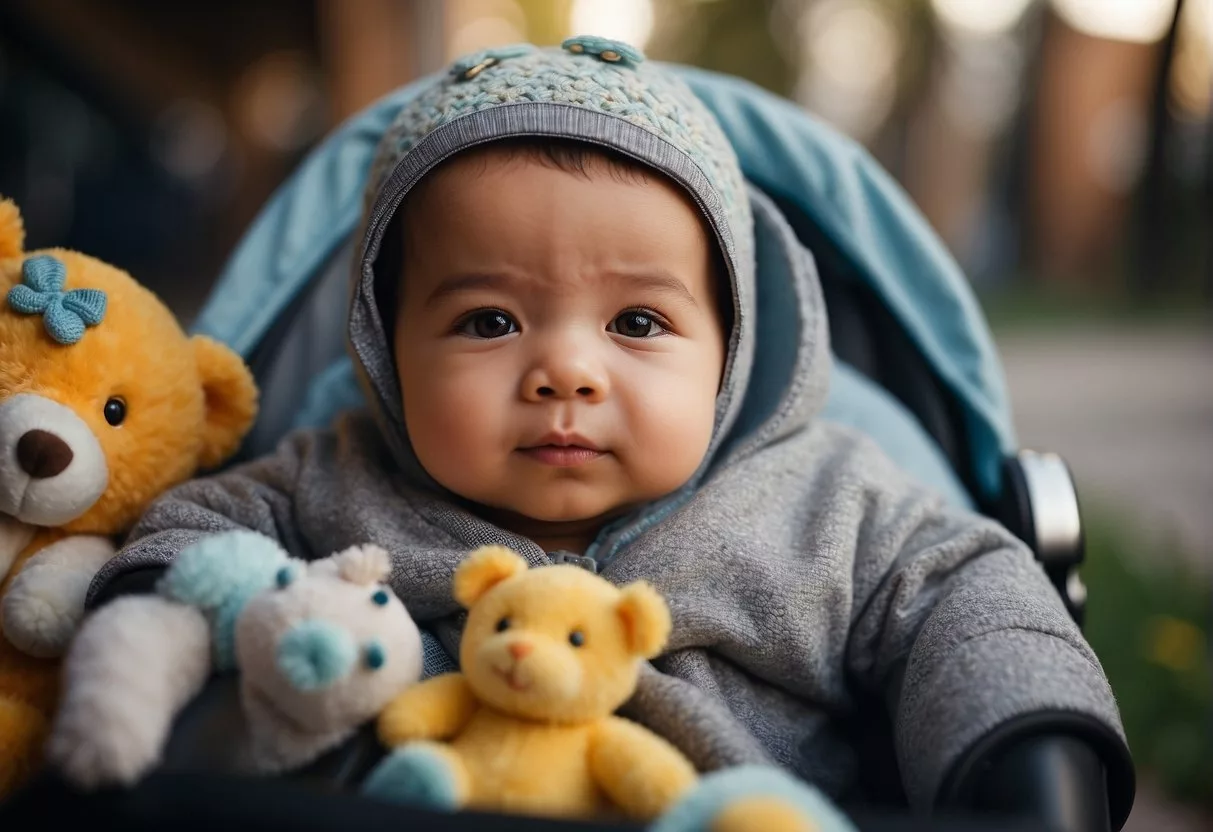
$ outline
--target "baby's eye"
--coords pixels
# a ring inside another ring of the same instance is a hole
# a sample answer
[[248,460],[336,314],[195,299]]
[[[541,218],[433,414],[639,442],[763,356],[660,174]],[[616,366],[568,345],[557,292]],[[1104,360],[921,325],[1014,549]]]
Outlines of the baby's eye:
[[654,314],[644,310],[628,310],[615,318],[608,327],[609,331],[631,338],[641,338],[652,337],[667,332]]
[[518,325],[508,314],[498,310],[480,310],[462,319],[457,326],[457,332],[470,337],[485,339],[499,338],[518,331]]

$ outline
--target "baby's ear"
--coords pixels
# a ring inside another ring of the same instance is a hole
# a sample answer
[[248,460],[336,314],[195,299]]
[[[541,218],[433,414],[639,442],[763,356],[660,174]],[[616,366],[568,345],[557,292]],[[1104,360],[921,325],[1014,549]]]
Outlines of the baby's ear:
[[199,463],[202,468],[215,468],[235,451],[252,425],[257,413],[258,393],[251,373],[241,358],[232,350],[219,342],[204,336],[193,336],[191,340],[199,373],[205,394],[205,422],[201,429],[202,442]]
[[6,199],[0,199],[0,260],[19,256],[23,252],[24,240],[24,231],[23,222],[18,208],[12,200]]
[[623,586],[616,610],[623,626],[628,647],[636,655],[645,659],[655,658],[664,649],[672,627],[671,617],[666,602],[658,592],[646,582],[639,581]]
[[475,550],[464,559],[456,569],[453,582],[453,592],[455,600],[465,608],[470,608],[492,588],[503,581],[527,570],[528,564],[520,555],[503,546],[484,546]]

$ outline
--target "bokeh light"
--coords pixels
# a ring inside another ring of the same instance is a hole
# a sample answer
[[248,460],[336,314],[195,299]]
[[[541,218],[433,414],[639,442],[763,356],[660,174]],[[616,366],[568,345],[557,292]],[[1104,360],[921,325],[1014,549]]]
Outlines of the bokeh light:
[[527,39],[527,26],[526,15],[516,0],[475,0],[451,5],[450,34],[447,51],[449,59],[486,48],[521,42]]
[[1176,0],[1053,0],[1053,6],[1060,17],[1076,30],[1093,37],[1139,43],[1152,43],[1163,37],[1174,14]]
[[932,0],[932,6],[941,21],[947,26],[964,33],[982,37],[998,35],[1008,32],[1016,26],[1033,0]]
[[902,49],[897,28],[885,6],[870,0],[824,0],[812,7],[802,20],[802,31],[808,57],[796,96],[810,108],[851,135],[862,140],[870,137],[879,127],[891,108],[896,90],[896,70]]
[[593,35],[620,40],[640,48],[646,45],[652,33],[654,22],[654,10],[651,0],[574,0],[570,16],[570,25],[573,35]]

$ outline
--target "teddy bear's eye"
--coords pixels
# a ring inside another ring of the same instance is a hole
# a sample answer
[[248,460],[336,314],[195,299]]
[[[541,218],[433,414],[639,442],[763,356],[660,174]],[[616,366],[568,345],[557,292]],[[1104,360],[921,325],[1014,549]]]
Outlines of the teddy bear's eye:
[[103,409],[103,415],[109,425],[116,427],[120,426],[125,420],[127,413],[127,409],[125,401],[119,397],[111,397],[106,402]]
[[378,606],[386,606],[389,601],[389,593],[384,589],[379,589],[370,597],[373,603]]
[[585,636],[583,632],[579,630],[575,630],[570,633],[568,641],[573,647],[582,647],[585,643]]
[[511,623],[509,617],[502,617],[496,624],[496,632],[503,632],[509,629]]
[[386,653],[382,645],[375,641],[371,641],[367,646],[365,650],[364,659],[367,667],[372,670],[378,670],[386,663]]
[[285,588],[291,584],[294,578],[294,571],[288,566],[284,566],[277,571],[275,578],[276,585],[280,588]]

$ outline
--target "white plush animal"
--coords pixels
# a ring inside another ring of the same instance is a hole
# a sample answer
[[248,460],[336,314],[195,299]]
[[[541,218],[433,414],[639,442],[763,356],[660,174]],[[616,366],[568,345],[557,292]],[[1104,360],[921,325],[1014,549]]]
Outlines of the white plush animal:
[[48,759],[67,779],[82,788],[132,784],[157,764],[176,714],[194,697],[213,671],[238,670],[247,734],[239,739],[241,767],[251,773],[271,773],[301,766],[340,743],[421,675],[422,661],[420,633],[402,603],[382,582],[390,572],[389,556],[377,546],[359,546],[311,563],[290,559],[272,540],[256,534],[237,532],[208,537],[181,553],[160,581],[157,595],[122,597],[87,618],[66,659],[63,696],[47,752]]

